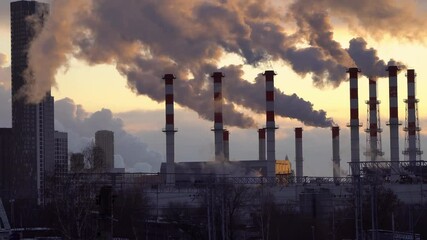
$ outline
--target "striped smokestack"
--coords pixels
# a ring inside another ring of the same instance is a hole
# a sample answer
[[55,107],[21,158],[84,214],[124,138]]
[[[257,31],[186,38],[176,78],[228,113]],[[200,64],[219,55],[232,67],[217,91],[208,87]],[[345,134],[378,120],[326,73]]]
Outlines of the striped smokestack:
[[222,92],[222,79],[224,76],[222,72],[214,72],[211,77],[213,78],[214,82],[214,127],[213,132],[214,130],[215,150],[215,161],[221,162],[224,161],[224,153],[223,130],[224,132],[223,126],[222,103],[223,105]]
[[266,147],[265,132],[265,128],[262,128],[258,130],[259,148],[259,160],[266,160]]
[[302,176],[303,178],[303,154],[302,137],[302,133],[303,129],[299,127],[300,128],[295,128],[295,154],[296,170],[296,174],[297,180],[301,179]]
[[266,82],[266,124],[267,146],[267,177],[275,177],[275,163],[276,159],[275,152],[275,128],[276,130],[275,121],[275,113],[274,90],[274,80],[275,72],[270,70],[271,71],[265,71],[264,75]]
[[165,129],[162,131],[166,133],[166,184],[174,184],[175,182],[174,144],[174,135],[177,130],[174,127],[174,100],[173,85],[173,81],[176,77],[172,74],[165,74],[163,78],[165,81],[165,100],[166,114],[165,118],[166,122]]
[[369,106],[369,129],[368,127],[367,131],[369,134],[369,148],[366,155],[370,157],[370,161],[376,161],[380,151],[378,148],[378,123],[377,108],[378,104],[377,95],[377,83],[376,79],[371,79],[370,77],[369,82],[369,101],[368,99],[367,103]]
[[223,133],[224,152],[224,159],[225,161],[229,161],[229,132],[228,130],[224,130]]
[[358,68],[349,68],[347,72],[349,73],[350,81],[350,122],[349,126],[351,129],[351,161],[352,165],[351,169],[353,176],[359,176],[360,174],[359,170],[360,166],[359,165],[360,161],[359,130],[360,125],[359,122],[358,94],[358,73],[360,72]]
[[341,177],[340,161],[340,149],[339,134],[340,128],[337,126],[333,127],[332,128],[332,150],[333,154],[332,158],[333,164],[333,176],[334,178],[338,178]]
[[407,152],[409,156],[409,161],[417,161],[417,153],[418,151],[416,141],[417,141],[416,136],[417,131],[416,114],[416,102],[418,101],[415,97],[415,77],[416,75],[414,69],[408,69],[407,72],[407,85],[408,83],[407,90],[408,95],[407,102],[407,127],[408,141],[408,145]]
[[398,92],[397,75],[399,68],[396,66],[389,66],[387,69],[389,76],[389,120],[388,124],[390,128],[390,160],[392,165],[392,169],[397,169],[399,165],[399,125],[400,125],[398,117]]

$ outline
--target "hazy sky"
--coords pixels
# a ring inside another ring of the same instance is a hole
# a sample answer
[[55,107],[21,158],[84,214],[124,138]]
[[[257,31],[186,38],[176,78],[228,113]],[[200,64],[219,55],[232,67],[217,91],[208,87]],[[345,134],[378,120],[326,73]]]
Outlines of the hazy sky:
[[[265,95],[263,85],[256,80],[258,74],[270,69],[277,73],[275,85],[281,93],[275,108],[284,115],[277,116],[276,157],[283,160],[287,154],[294,164],[294,127],[303,127],[304,175],[332,176],[331,130],[323,125],[330,118],[341,127],[341,155],[343,171],[349,170],[346,162],[350,161],[349,130],[346,125],[349,121],[349,89],[345,67],[359,66],[363,72],[379,76],[378,87],[380,104],[384,158],[389,159],[388,108],[388,79],[380,77],[386,74],[382,66],[392,59],[416,70],[421,132],[421,148],[426,153],[427,100],[422,90],[427,88],[427,74],[425,58],[427,51],[425,40],[426,8],[421,1],[382,0],[378,1],[325,0],[313,2],[302,0],[281,5],[272,0],[258,1],[168,1],[54,0],[50,22],[32,51],[33,63],[41,69],[38,75],[45,79],[29,89],[34,97],[52,84],[56,104],[56,129],[69,132],[70,150],[77,151],[93,137],[94,132],[100,129],[115,130],[116,152],[127,168],[150,170],[156,172],[165,155],[165,137],[161,130],[164,126],[163,82],[160,77],[168,70],[178,76],[175,126],[180,130],[176,135],[176,161],[208,161],[213,159],[213,122],[206,120],[212,118],[213,92],[211,82],[205,75],[221,67],[226,73],[223,86],[230,115],[224,118],[230,132],[230,156],[232,160],[249,160],[258,158],[257,127],[265,126],[265,117],[257,99],[263,100]],[[10,48],[9,1],[1,0],[0,5],[0,127],[10,127]],[[368,83],[366,76],[360,76],[359,91],[360,121],[366,126]],[[399,120],[405,122],[406,76],[403,70],[399,75]],[[361,153],[365,150],[365,135],[361,127]],[[400,150],[404,149],[404,132],[400,131]],[[365,41],[367,45],[361,53],[354,54]],[[369,48],[375,48],[378,60],[367,55],[376,53]]]

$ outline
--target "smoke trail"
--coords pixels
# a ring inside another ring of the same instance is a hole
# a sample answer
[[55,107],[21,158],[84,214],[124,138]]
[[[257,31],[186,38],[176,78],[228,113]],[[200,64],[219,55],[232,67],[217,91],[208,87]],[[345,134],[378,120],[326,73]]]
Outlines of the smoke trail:
[[[224,81],[225,88],[224,95],[225,98],[230,100],[237,104],[244,106],[248,106],[252,110],[259,113],[263,113],[265,108],[265,95],[260,93],[260,89],[265,89],[265,78],[260,73],[256,78],[254,83],[250,83],[242,78],[243,74],[243,71],[240,66],[230,66],[219,69],[224,72],[226,77]],[[322,110],[317,111],[313,109],[313,105],[309,102],[299,97],[295,94],[287,95],[276,88],[275,94],[276,108],[276,115],[293,119],[297,119],[306,125],[310,126],[327,127],[332,126],[333,122],[332,119],[326,117],[326,112]],[[284,78],[284,76],[278,76],[275,78],[279,79]]]
[[350,46],[348,50],[349,54],[354,60],[357,66],[361,69],[362,73],[368,77],[374,77],[372,78],[381,77],[385,77],[389,75],[384,69],[389,65],[396,65],[401,67],[402,69],[405,68],[404,64],[400,62],[397,62],[391,59],[388,64],[387,64],[377,56],[377,51],[372,48],[367,49],[367,42],[362,38],[355,38],[350,41]]
[[358,32],[366,33],[373,37],[380,39],[385,36],[414,41],[424,41],[426,34],[422,29],[426,29],[427,17],[425,13],[426,6],[424,1],[412,0],[403,1],[397,0],[375,0],[377,1],[363,0],[356,1],[350,0],[327,0],[311,1],[303,0],[312,5],[316,5],[318,9],[327,9],[335,14],[334,15],[348,23],[349,27]]
[[[39,101],[55,82],[54,76],[60,67],[66,65],[69,57],[73,56],[92,64],[115,64],[119,72],[128,78],[129,85],[136,93],[146,95],[157,101],[163,101],[163,84],[160,78],[164,73],[173,73],[177,76],[175,100],[181,105],[197,111],[202,118],[213,119],[211,81],[207,74],[217,71],[219,62],[225,53],[233,53],[241,56],[245,63],[255,65],[271,60],[287,62],[294,71],[302,76],[310,73],[315,85],[319,87],[326,85],[337,86],[347,78],[345,70],[355,64],[362,64],[364,55],[352,51],[356,50],[363,51],[367,48],[353,43],[348,51],[333,39],[333,30],[328,11],[321,10],[343,11],[344,5],[333,6],[332,0],[307,1],[307,0],[296,1],[290,4],[288,14],[282,14],[282,9],[269,0],[256,1],[252,0],[205,1],[167,0],[117,1],[113,0],[55,0],[52,5],[51,14],[41,33],[32,44],[29,51],[31,69],[37,80],[27,93],[29,100]],[[263,88],[255,84],[250,84],[239,77],[232,80],[237,91],[226,96],[225,121],[227,125],[250,127],[255,125],[254,119],[235,110],[235,104],[257,112],[264,111]],[[288,96],[276,90],[279,102],[296,104],[284,109],[279,115],[297,119],[307,124],[317,126],[326,126],[331,123],[323,110],[315,111],[312,104],[294,95]],[[297,30],[291,34],[284,25],[287,20],[295,23]],[[345,19],[350,23],[357,20],[357,15],[348,15],[355,19]],[[308,43],[307,47],[300,47],[300,43]]]

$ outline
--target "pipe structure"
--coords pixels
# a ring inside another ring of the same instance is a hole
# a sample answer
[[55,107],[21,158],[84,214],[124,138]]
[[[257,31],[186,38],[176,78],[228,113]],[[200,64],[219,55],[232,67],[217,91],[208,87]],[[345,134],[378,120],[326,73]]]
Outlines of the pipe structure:
[[414,69],[407,70],[408,97],[405,101],[407,104],[407,123],[405,129],[407,133],[407,147],[404,153],[409,156],[409,161],[417,161],[422,152],[419,147],[419,131],[420,131],[417,114],[417,107],[418,99],[416,99],[415,88],[415,77],[416,75]]
[[229,132],[228,130],[224,130],[223,133],[224,150],[224,159],[225,161],[229,161]]
[[302,136],[302,132],[303,130],[300,126],[299,128],[295,128],[295,154],[296,170],[296,174],[297,180],[300,180],[303,176],[303,151]]
[[[401,125],[398,118],[398,91],[397,74],[400,69],[396,66],[389,66],[387,69],[389,76],[389,120],[388,124],[390,129],[390,160],[392,165],[392,169],[396,170],[399,166],[399,125]],[[398,173],[393,173],[396,174]]]
[[274,90],[274,80],[275,72],[271,70],[264,72],[266,83],[266,124],[267,146],[267,173],[266,171],[267,177],[275,177],[275,163],[276,159],[275,152],[275,132],[276,128],[275,123],[275,113]]
[[360,176],[360,165],[359,167],[360,159],[360,153],[359,130],[360,126],[359,120],[358,87],[358,73],[361,71],[357,68],[349,68],[347,72],[349,73],[350,79],[350,124],[348,125],[351,129],[351,170],[353,176]]
[[366,156],[370,158],[370,161],[377,161],[378,156],[382,156],[384,154],[381,150],[381,139],[379,135],[381,131],[379,120],[379,107],[378,109],[379,102],[377,98],[377,80],[370,78],[369,81],[369,100],[365,102],[368,104],[369,117],[366,132],[369,133],[369,141],[368,139],[369,145],[367,147]]
[[177,131],[174,126],[174,99],[173,80],[177,78],[172,74],[165,74],[163,78],[165,81],[165,99],[166,117],[165,115],[166,125],[164,130],[162,131],[166,133],[166,184],[175,184],[175,165],[174,136]]
[[333,172],[333,177],[335,178],[339,178],[341,177],[340,160],[340,148],[339,133],[340,129],[338,126],[334,126],[333,128],[332,126],[332,152]]
[[214,130],[215,152],[215,161],[219,162],[223,162],[225,158],[224,157],[224,153],[223,130],[224,132],[223,125],[223,115],[222,111],[223,106],[222,89],[222,79],[224,76],[222,72],[214,72],[211,77],[213,78],[214,82],[214,127],[213,132]]
[[258,130],[259,148],[259,160],[266,160],[266,144],[265,133],[265,129],[263,128],[259,129]]

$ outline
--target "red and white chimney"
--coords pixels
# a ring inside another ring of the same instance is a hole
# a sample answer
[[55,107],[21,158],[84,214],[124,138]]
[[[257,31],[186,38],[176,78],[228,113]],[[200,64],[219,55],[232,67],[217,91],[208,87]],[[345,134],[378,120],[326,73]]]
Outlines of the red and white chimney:
[[409,156],[409,161],[417,161],[417,155],[418,151],[416,142],[417,142],[416,134],[417,132],[416,102],[418,101],[415,96],[415,72],[412,68],[407,71],[407,85],[408,83],[407,90],[408,95],[407,104],[407,125],[408,143],[408,147],[407,152]]
[[259,148],[259,160],[266,160],[266,144],[265,133],[265,129],[263,128],[259,129],[258,130]]
[[213,132],[214,130],[215,152],[215,161],[220,162],[224,161],[224,151],[223,130],[224,132],[223,125],[223,115],[222,110],[223,106],[222,91],[222,79],[224,76],[222,72],[214,72],[211,77],[213,78],[214,82],[214,127]]
[[358,87],[358,73],[360,72],[358,68],[349,68],[347,72],[349,73],[350,81],[350,124],[348,125],[351,129],[351,161],[352,165],[351,169],[353,177],[360,175],[360,165],[359,167],[360,159],[360,153],[359,130],[360,125],[359,120]]
[[224,150],[224,159],[225,161],[229,161],[229,132],[228,130],[224,130],[223,133]]
[[369,101],[368,99],[367,103],[369,106],[369,123],[367,131],[369,134],[369,149],[367,150],[367,154],[370,158],[370,161],[376,161],[378,156],[378,155],[382,155],[381,149],[378,148],[378,141],[379,143],[378,132],[380,130],[378,127],[378,114],[377,116],[378,111],[377,106],[378,108],[377,91],[377,83],[376,79],[369,78]]
[[276,160],[275,151],[275,132],[276,128],[275,123],[275,113],[274,90],[274,80],[275,72],[271,70],[264,72],[266,83],[266,124],[267,146],[267,171],[266,173],[267,177],[275,177],[275,164]]
[[303,130],[300,126],[299,128],[295,128],[295,154],[296,170],[296,174],[297,180],[302,178],[303,176],[303,151],[302,136],[302,132]]
[[163,78],[165,81],[165,100],[166,114],[165,118],[166,122],[165,129],[162,131],[166,133],[166,184],[175,184],[175,171],[174,148],[174,135],[177,130],[174,127],[174,97],[173,84],[173,80],[177,78],[172,74],[165,74]]
[[340,160],[340,150],[339,133],[340,129],[338,126],[334,126],[333,128],[332,126],[332,151],[333,173],[333,177],[335,178],[339,178],[341,177]]
[[389,66],[387,69],[389,76],[389,120],[388,124],[390,129],[390,160],[392,165],[392,169],[397,169],[399,165],[399,125],[401,125],[398,118],[398,90],[397,75],[399,68],[396,66]]

